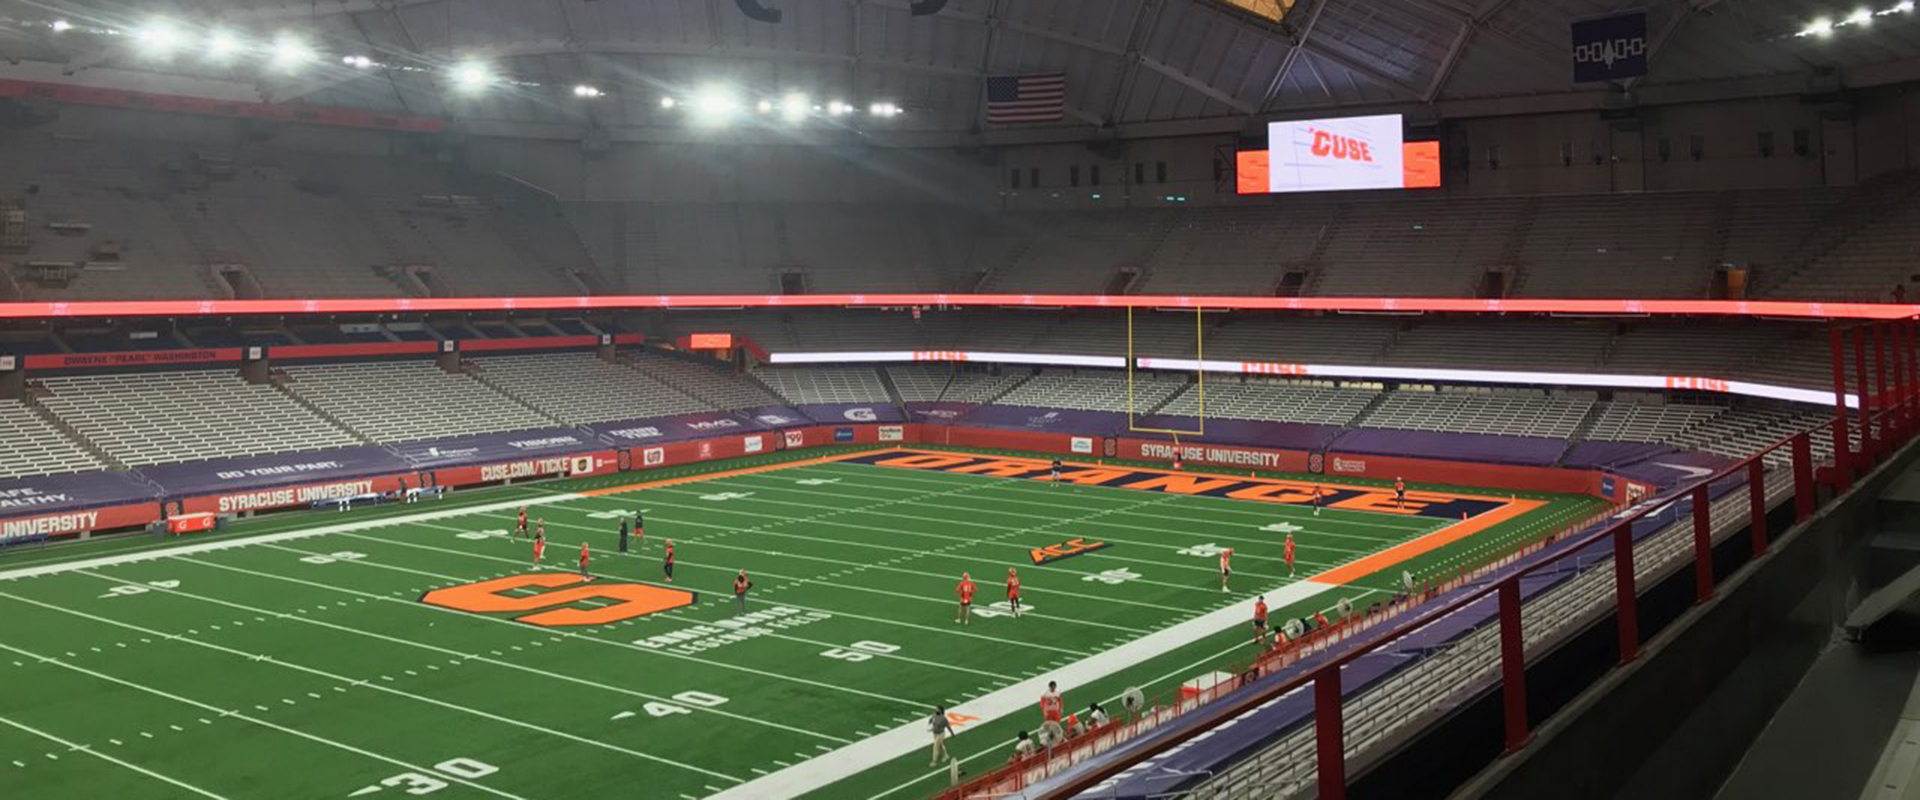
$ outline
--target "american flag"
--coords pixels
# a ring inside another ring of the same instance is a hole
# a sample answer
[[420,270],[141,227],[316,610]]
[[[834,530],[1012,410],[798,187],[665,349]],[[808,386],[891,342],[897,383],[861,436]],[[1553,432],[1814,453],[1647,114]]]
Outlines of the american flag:
[[991,76],[986,79],[986,108],[987,122],[994,124],[1059,121],[1064,117],[1066,76],[1060,73],[1011,76]]

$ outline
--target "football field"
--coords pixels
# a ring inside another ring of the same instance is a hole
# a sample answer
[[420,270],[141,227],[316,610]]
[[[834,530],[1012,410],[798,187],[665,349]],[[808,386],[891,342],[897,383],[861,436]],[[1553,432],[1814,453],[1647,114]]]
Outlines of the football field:
[[[457,493],[435,500],[334,513],[304,512],[247,520],[211,537],[164,542],[142,535],[0,555],[0,786],[21,797],[75,797],[926,798],[947,784],[947,769],[928,769],[927,715],[944,703],[958,723],[950,747],[972,776],[1005,762],[1017,732],[1038,727],[1037,699],[1049,679],[1059,681],[1070,712],[1097,701],[1113,712],[1128,686],[1162,697],[1187,680],[1256,656],[1248,623],[1254,596],[1264,595],[1277,620],[1389,598],[1404,575],[1449,575],[1601,510],[1596,498],[1416,485],[1403,508],[1377,485],[1328,479],[1317,514],[1307,482],[1233,470],[1173,472],[1144,465],[1072,463],[1056,484],[1043,461],[985,452],[848,448]],[[523,505],[549,536],[542,565],[511,528]],[[954,585],[968,571],[981,588],[970,625],[955,624]],[[1028,609],[1016,619],[1005,609],[1003,580],[1018,567]],[[643,509],[647,536],[618,554],[616,528]],[[730,586],[743,568],[754,583],[741,613]],[[1290,532],[1297,544],[1297,576],[1281,562],[1281,542]],[[1234,549],[1231,586],[1222,591],[1218,552]],[[591,545],[591,581],[577,574],[581,543]],[[671,583],[661,563],[667,538],[678,555]]]

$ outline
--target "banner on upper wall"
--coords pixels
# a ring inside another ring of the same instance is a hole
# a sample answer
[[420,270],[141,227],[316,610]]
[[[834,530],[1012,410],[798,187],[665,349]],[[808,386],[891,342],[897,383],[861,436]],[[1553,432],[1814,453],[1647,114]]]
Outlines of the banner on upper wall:
[[158,516],[158,490],[131,472],[114,471],[43,476],[0,481],[0,545],[16,544],[93,531],[140,525]]
[[826,424],[865,423],[883,422],[894,423],[906,421],[906,417],[899,407],[891,404],[881,403],[849,404],[837,403],[833,404],[809,404],[797,406],[797,410],[813,421]]
[[1571,24],[1571,44],[1573,63],[1573,82],[1586,83],[1622,80],[1646,75],[1649,70],[1649,55],[1646,11],[1638,10],[1605,17],[1576,21]]

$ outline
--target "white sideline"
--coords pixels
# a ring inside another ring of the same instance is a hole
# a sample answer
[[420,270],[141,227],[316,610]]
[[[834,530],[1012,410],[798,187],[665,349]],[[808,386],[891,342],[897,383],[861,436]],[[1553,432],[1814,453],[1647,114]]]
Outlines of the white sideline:
[[[1048,681],[1059,681],[1064,693],[1227,629],[1251,623],[1251,605],[1237,603],[1184,621],[1113,648],[950,708],[949,712],[977,717],[984,723],[1024,709],[1037,714],[1037,702]],[[790,800],[905,755],[926,751],[932,745],[927,722],[922,718],[708,796],[705,800]],[[1273,608],[1283,608],[1339,587],[1305,579],[1265,591]]]
[[409,514],[356,521],[253,536],[239,536],[218,541],[167,547],[158,547],[134,552],[0,571],[0,581],[32,577],[188,555],[365,530],[400,524],[428,521],[515,508],[584,499],[585,495],[566,493]]

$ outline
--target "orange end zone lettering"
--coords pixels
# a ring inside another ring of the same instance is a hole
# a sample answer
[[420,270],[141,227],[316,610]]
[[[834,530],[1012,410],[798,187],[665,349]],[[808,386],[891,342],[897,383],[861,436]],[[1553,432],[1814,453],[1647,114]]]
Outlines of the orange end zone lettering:
[[1035,565],[1046,564],[1074,556],[1110,547],[1110,543],[1102,542],[1088,542],[1081,538],[1074,538],[1063,543],[1030,549],[1030,558]]
[[[698,600],[694,592],[633,583],[602,583],[574,586],[587,580],[572,574],[540,573],[499,578],[429,591],[421,597],[421,603],[473,613],[521,612],[551,609],[514,618],[520,622],[545,627],[565,627],[609,624],[691,605]],[[555,608],[590,599],[618,600],[612,605],[590,608]],[[555,588],[565,586],[575,587],[525,596],[508,596],[501,593],[522,588]]]
[[948,468],[945,471],[966,474],[979,474],[996,477],[1019,477],[1048,467],[1040,462],[1012,460],[990,460],[981,462]]
[[1140,490],[1161,491],[1172,494],[1197,495],[1240,484],[1240,480],[1227,478],[1211,478],[1180,474],[1154,476],[1142,481],[1126,484],[1123,488]]

